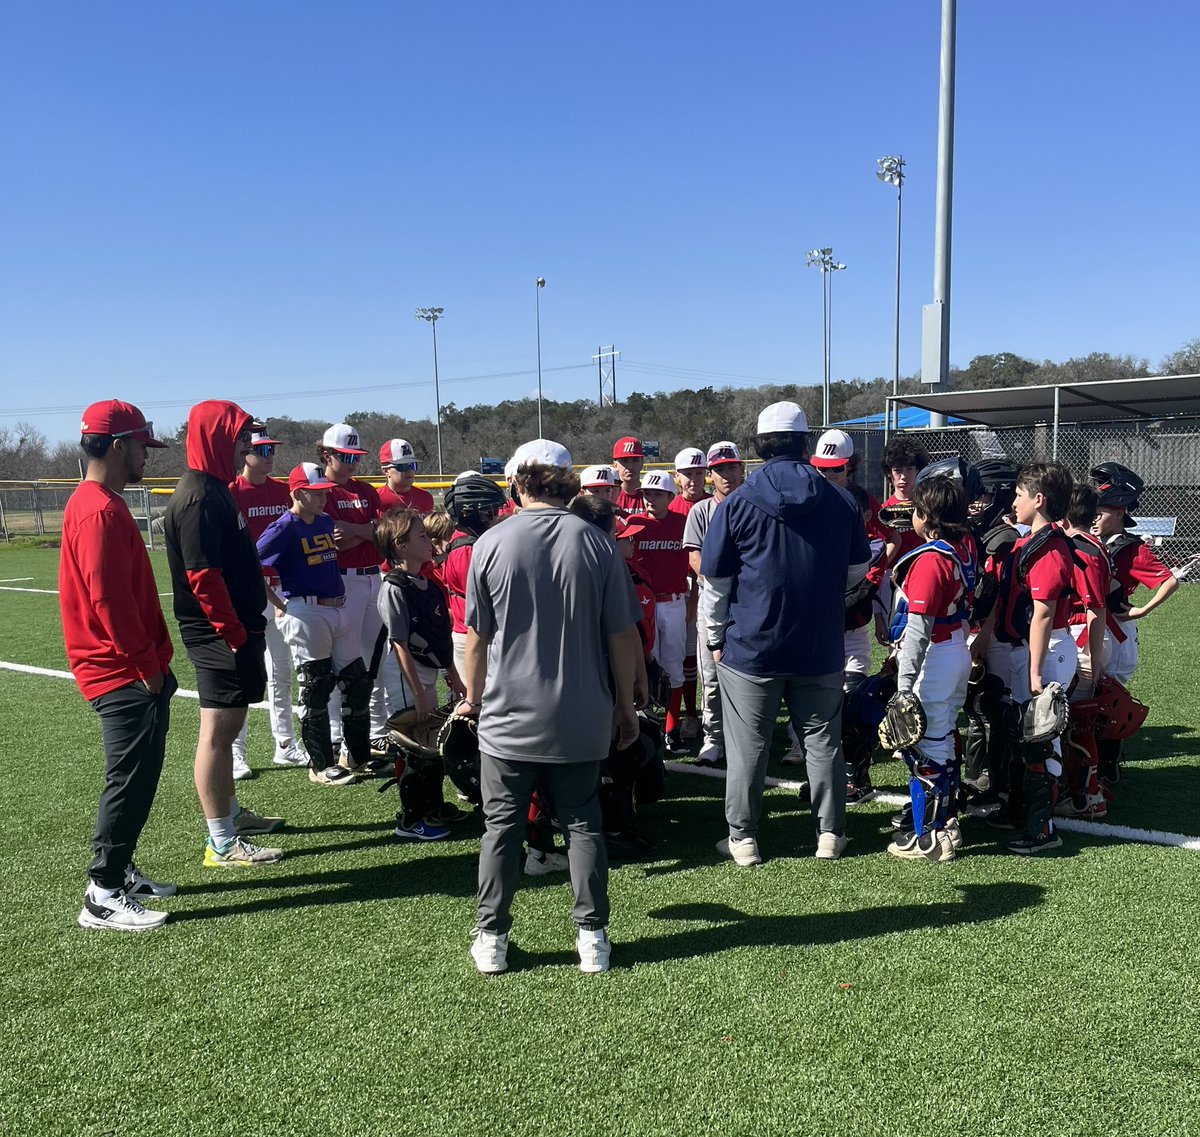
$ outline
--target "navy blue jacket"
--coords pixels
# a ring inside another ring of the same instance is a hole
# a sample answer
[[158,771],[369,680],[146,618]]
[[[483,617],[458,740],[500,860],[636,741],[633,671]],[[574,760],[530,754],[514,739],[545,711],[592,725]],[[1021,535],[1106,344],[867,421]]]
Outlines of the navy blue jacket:
[[829,482],[804,462],[778,457],[769,461],[716,508],[702,547],[701,573],[706,577],[733,577],[722,664],[755,677],[802,677],[828,674],[844,670],[844,600],[848,565],[867,563],[872,555],[858,507],[850,494]]

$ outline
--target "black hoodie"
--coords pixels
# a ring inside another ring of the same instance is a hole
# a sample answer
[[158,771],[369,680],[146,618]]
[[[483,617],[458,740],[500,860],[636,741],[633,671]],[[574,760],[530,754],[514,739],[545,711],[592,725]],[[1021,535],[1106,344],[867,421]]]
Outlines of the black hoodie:
[[234,403],[211,399],[194,406],[189,415],[186,445],[189,468],[179,481],[165,513],[165,536],[174,597],[174,610],[185,646],[197,647],[223,640],[232,650],[243,646],[249,634],[261,635],[265,628],[266,594],[258,555],[247,525],[228,487],[235,474],[235,445],[238,434],[249,426],[253,418]]

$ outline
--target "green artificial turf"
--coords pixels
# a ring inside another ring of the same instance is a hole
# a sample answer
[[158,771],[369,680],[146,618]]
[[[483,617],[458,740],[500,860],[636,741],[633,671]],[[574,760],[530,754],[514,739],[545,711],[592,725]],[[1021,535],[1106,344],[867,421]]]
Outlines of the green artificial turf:
[[[195,700],[175,698],[164,780],[138,854],[145,871],[180,883],[164,929],[142,936],[90,933],[76,927],[102,766],[95,717],[69,681],[0,671],[0,714],[9,761],[2,806],[7,853],[0,936],[3,1059],[0,1063],[0,1133],[97,1137],[420,1134],[997,1134],[1199,1134],[1200,853],[1066,834],[1062,855],[1030,861],[1001,855],[986,826],[966,821],[967,848],[956,862],[931,867],[886,857],[888,807],[873,805],[850,813],[851,856],[834,864],[814,860],[811,818],[792,793],[772,791],[761,841],[769,863],[749,871],[720,860],[712,844],[724,833],[720,781],[673,773],[667,799],[643,811],[658,859],[612,872],[614,970],[606,976],[581,976],[572,949],[569,889],[561,877],[521,878],[508,976],[479,978],[469,962],[479,821],[462,822],[453,841],[414,848],[391,838],[395,790],[315,788],[298,769],[272,769],[265,713],[251,715],[257,778],[238,787],[248,806],[286,815],[285,861],[252,873],[202,869],[203,827],[189,775],[198,719]],[[1110,820],[1197,833],[1194,804],[1200,782],[1192,637],[1200,591],[1189,589],[1146,623],[1137,691],[1153,705]],[[65,666],[54,596],[0,591],[0,659],[48,667]],[[55,552],[0,549],[0,579],[35,576],[25,587],[54,587]],[[899,767],[875,768],[899,785]]]

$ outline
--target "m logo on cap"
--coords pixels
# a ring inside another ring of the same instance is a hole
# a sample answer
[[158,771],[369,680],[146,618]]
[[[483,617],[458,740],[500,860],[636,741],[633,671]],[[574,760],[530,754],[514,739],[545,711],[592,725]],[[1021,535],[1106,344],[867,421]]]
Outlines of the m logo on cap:
[[636,452],[637,448],[637,443],[630,441],[624,444],[622,449],[624,454],[632,454]]
[[352,431],[346,433],[344,440],[344,445],[351,447],[359,447],[359,437],[357,433]]
[[837,454],[837,446],[833,443],[827,443],[822,447],[822,452],[824,455],[833,456]]

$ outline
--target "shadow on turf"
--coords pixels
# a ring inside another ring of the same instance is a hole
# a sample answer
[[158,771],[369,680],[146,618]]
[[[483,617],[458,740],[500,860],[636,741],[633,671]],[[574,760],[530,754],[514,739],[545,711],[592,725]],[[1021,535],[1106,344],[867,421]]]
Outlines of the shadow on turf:
[[[1004,883],[957,885],[960,899],[957,903],[881,906],[831,913],[766,916],[752,916],[724,904],[696,903],[665,906],[647,913],[651,918],[667,921],[702,922],[710,926],[614,944],[613,969],[693,958],[744,947],[803,947],[830,944],[928,928],[946,928],[1001,920],[1043,902],[1047,890],[1036,884],[1008,882]],[[577,963],[575,954],[567,951],[536,953],[523,951],[514,943],[509,950],[510,970]]]

